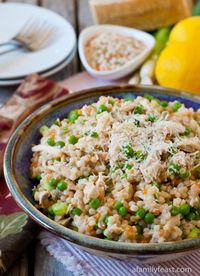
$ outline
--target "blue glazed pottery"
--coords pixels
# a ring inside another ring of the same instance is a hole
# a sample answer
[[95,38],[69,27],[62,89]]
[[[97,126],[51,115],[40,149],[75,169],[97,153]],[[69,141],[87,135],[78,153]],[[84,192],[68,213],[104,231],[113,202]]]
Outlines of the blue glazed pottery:
[[53,221],[47,217],[34,207],[34,200],[31,192],[34,185],[29,178],[29,172],[30,162],[32,154],[31,149],[32,145],[38,143],[40,138],[39,130],[42,125],[51,125],[57,118],[64,119],[72,109],[80,108],[85,104],[90,104],[98,100],[101,95],[110,96],[121,98],[133,98],[139,95],[150,94],[162,100],[173,101],[178,100],[186,105],[186,107],[192,107],[196,110],[200,108],[200,99],[184,92],[156,86],[137,86],[120,85],[116,86],[111,86],[96,88],[75,93],[53,101],[42,107],[29,116],[15,131],[9,142],[5,153],[4,164],[4,171],[6,180],[9,188],[13,196],[21,208],[31,216],[34,220],[45,228],[71,242],[77,246],[88,252],[108,258],[113,258],[138,263],[152,263],[171,260],[192,252],[200,248],[200,238],[191,239],[175,242],[141,244],[137,243],[129,243],[109,241],[84,235],[60,225]]

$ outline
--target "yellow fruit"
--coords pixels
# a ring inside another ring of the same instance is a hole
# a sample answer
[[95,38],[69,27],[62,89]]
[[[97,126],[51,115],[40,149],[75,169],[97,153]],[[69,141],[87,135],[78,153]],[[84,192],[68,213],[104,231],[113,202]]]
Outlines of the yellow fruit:
[[180,21],[173,29],[170,34],[169,41],[172,42],[184,42],[191,41],[191,43],[193,39],[193,43],[197,38],[200,42],[199,32],[200,34],[200,16],[189,17],[188,19],[187,19]]
[[200,16],[196,17],[192,17],[184,20],[178,23],[173,29],[170,35],[169,41],[167,46],[162,52],[157,62],[155,72],[157,81],[160,85],[180,89],[198,94],[200,95],[200,30]]

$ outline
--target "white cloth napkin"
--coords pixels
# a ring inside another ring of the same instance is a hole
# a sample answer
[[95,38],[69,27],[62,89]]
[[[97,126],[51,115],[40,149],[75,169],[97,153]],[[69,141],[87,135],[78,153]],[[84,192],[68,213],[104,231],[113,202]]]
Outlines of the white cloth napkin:
[[99,257],[92,255],[81,250],[71,244],[65,240],[54,235],[46,231],[42,231],[39,236],[41,243],[45,246],[49,253],[53,256],[65,266],[67,270],[72,272],[76,276],[133,276],[152,276],[158,275],[162,276],[175,275],[181,275],[186,276],[190,275],[195,276],[199,276],[200,250],[196,251],[195,253],[185,257],[183,257],[173,261],[161,263],[157,263],[152,265],[148,264],[139,265],[117,260],[109,260]]

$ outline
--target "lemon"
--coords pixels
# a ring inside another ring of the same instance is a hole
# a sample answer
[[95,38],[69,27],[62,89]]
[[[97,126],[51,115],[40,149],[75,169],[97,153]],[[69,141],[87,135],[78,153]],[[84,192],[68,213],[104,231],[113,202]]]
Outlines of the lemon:
[[157,81],[161,85],[179,89],[195,93],[200,95],[200,76],[199,78],[200,70],[200,16],[195,17],[191,17],[180,22],[175,26],[171,32],[167,46],[162,52],[157,62],[155,72]]

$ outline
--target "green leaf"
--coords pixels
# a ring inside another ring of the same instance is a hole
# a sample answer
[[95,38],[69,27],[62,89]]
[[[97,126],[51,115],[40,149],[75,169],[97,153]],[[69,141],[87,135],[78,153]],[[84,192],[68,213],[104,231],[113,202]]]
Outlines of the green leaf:
[[199,16],[200,14],[200,1],[196,1],[196,3],[194,7],[193,6],[192,15],[195,16]]
[[27,220],[28,216],[23,212],[18,212],[8,215],[0,215],[0,239],[2,239],[9,235],[14,234],[16,234],[22,231],[23,228],[27,222]]

